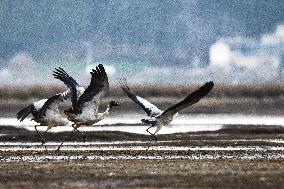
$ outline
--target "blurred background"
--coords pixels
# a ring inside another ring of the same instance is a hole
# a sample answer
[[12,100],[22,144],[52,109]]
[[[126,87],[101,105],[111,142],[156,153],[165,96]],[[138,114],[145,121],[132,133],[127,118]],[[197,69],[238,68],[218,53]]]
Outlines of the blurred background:
[[[101,62],[106,68],[113,88],[109,98],[125,98],[117,86],[117,80],[122,77],[127,78],[129,85],[150,99],[158,101],[162,105],[173,104],[184,97],[199,85],[211,79],[216,83],[216,87],[210,96],[201,103],[190,113],[240,113],[263,114],[283,114],[283,79],[282,68],[284,64],[284,1],[274,0],[237,0],[233,1],[217,0],[157,0],[153,1],[127,0],[116,0],[112,1],[98,0],[90,0],[78,1],[74,0],[42,1],[29,0],[15,1],[0,1],[0,97],[0,116],[13,116],[18,109],[37,99],[52,95],[66,88],[62,83],[52,77],[52,71],[59,66],[63,68],[81,83],[86,86],[89,82],[90,76],[89,71]],[[130,101],[125,100],[131,106]]]

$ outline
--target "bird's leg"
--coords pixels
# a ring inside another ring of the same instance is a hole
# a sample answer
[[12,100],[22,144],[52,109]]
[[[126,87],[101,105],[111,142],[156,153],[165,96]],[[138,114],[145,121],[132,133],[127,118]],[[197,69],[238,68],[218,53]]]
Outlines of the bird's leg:
[[34,126],[37,133],[40,138],[41,138],[42,144],[43,146],[45,144],[45,140],[42,135],[41,135],[37,129],[38,126],[40,126],[40,125],[36,125]]
[[[42,134],[42,136],[46,133],[52,128],[50,127],[48,127]],[[46,152],[47,150],[47,148],[44,141],[44,145]]]
[[149,130],[150,128],[155,127],[155,125],[151,125],[150,127],[145,130],[150,134],[151,134],[151,137],[152,135],[157,143],[157,138],[155,134],[151,133]]
[[69,135],[66,135],[64,139],[58,147],[56,151],[59,152],[60,149],[63,144],[66,140],[67,138],[71,137],[75,129],[73,129]]
[[74,129],[76,131],[82,135],[84,143],[86,142],[86,139],[84,133],[79,131],[74,125],[76,124],[72,124],[72,126]]

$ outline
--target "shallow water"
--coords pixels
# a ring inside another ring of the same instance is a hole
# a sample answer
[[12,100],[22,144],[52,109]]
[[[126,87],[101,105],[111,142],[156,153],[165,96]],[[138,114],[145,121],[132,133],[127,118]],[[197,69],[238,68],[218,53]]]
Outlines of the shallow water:
[[[200,137],[199,143],[195,146],[190,146],[193,144],[189,142],[184,146],[175,145],[180,141],[177,140],[159,141],[153,144],[148,141],[105,141],[69,142],[65,142],[61,149],[66,154],[62,155],[54,153],[60,143],[58,142],[47,142],[46,146],[48,150],[45,154],[45,149],[40,142],[0,142],[0,151],[2,154],[0,161],[28,161],[32,162],[53,161],[80,160],[116,160],[139,159],[235,159],[257,159],[264,158],[268,159],[272,158],[276,159],[280,159],[284,158],[284,139],[274,138],[269,138],[235,139],[230,140],[230,136],[228,136],[228,140],[216,138],[210,140]],[[265,125],[265,129],[276,125],[280,126],[284,126],[284,117],[280,116],[255,116],[233,115],[179,115],[174,120],[170,126],[165,126],[160,130],[158,134],[166,134],[205,131],[217,131],[223,128],[224,125],[243,125],[248,128],[252,125]],[[128,114],[120,117],[110,117],[91,127],[81,127],[80,131],[117,131],[142,134],[148,134],[146,131],[147,126],[141,126],[140,119],[146,117],[142,115],[133,115],[130,119]],[[20,122],[14,118],[0,118],[0,125],[26,129],[30,131],[34,131],[34,126],[36,123],[27,119],[23,122]],[[72,131],[70,124],[67,126],[51,128],[50,132]],[[232,146],[224,146],[229,139]],[[38,127],[40,131],[44,131],[47,127]],[[215,145],[219,142],[224,142],[220,147]],[[240,145],[233,145],[232,142],[241,142]],[[187,155],[177,155],[177,151],[180,154],[189,154]],[[203,141],[205,145],[202,147]],[[93,152],[91,154],[85,152]],[[139,153],[133,154],[138,151]]]
[[[65,147],[66,146],[88,146],[93,145],[91,146],[108,145],[131,145],[136,144],[134,145],[141,144],[147,144],[150,142],[148,141],[138,141],[140,140],[134,141],[127,141],[124,140],[120,141],[95,141],[77,142],[79,141],[71,142],[68,141],[64,142]],[[2,147],[16,146],[20,146],[24,147],[29,146],[42,146],[40,142],[14,142],[8,141],[10,142],[0,142],[0,152]],[[257,142],[274,143],[282,144],[284,143],[284,139],[249,139],[251,140],[245,139],[234,139],[229,141],[234,142]],[[48,146],[55,146],[60,144],[60,142],[46,142],[45,145]],[[159,140],[156,144],[163,143],[167,143],[171,144],[173,142],[171,141],[165,141]],[[175,140],[174,142],[178,143],[183,141]],[[217,141],[222,141],[226,142],[228,140],[214,140]],[[204,142],[209,140],[198,140]]]
[[[244,125],[275,125],[284,126],[284,116],[257,116],[235,115],[208,115],[201,114],[197,115],[178,115],[169,126],[165,126],[160,130],[158,134],[167,134],[187,132],[210,131],[215,131],[221,129],[225,125],[229,124]],[[133,115],[129,118],[130,115],[123,115],[119,117],[109,117],[104,120],[93,126],[83,126],[79,129],[82,131],[117,131],[133,133],[142,134],[149,134],[146,132],[147,126],[141,126],[140,120],[146,116],[142,115]],[[34,131],[35,122],[28,119],[20,122],[15,118],[0,118],[0,125],[7,126],[19,127],[24,128],[31,131]],[[72,131],[71,124],[65,126],[59,126],[51,129],[49,132],[53,132]],[[38,127],[39,130],[42,131],[46,130],[46,127]],[[152,131],[155,129],[154,127]]]

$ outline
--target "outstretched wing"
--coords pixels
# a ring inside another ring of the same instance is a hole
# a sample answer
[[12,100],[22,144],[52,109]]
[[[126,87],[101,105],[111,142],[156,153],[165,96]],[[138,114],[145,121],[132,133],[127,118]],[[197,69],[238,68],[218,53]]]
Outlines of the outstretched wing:
[[31,104],[21,110],[17,113],[17,119],[20,120],[21,123],[30,113],[36,112],[36,110],[33,104]]
[[65,91],[65,92],[57,94],[53,96],[48,99],[42,99],[31,104],[21,110],[17,113],[17,119],[21,121],[21,122],[31,113],[36,118],[42,117],[43,116],[47,116],[60,115],[59,113],[58,104],[64,100],[65,100],[71,96],[71,91],[69,90]]
[[102,64],[99,64],[96,68],[96,70],[92,69],[92,72],[89,73],[92,75],[91,81],[88,87],[85,91],[80,97],[77,104],[76,103],[75,111],[78,113],[86,114],[90,115],[94,115],[98,112],[98,107],[103,96],[108,90],[109,89],[105,89],[109,87],[108,84],[108,78],[104,68]]
[[39,113],[39,112],[45,103],[48,99],[42,99],[38,101],[37,101],[32,104],[29,105],[21,110],[17,113],[17,119],[21,121],[22,121],[31,113],[35,118],[38,117]]
[[74,108],[76,105],[79,98],[83,93],[85,89],[80,85],[76,82],[76,80],[69,75],[66,71],[59,67],[58,70],[56,67],[54,72],[53,70],[53,74],[55,78],[60,80],[64,82],[64,83],[71,91],[71,97],[72,107]]
[[38,116],[40,117],[45,116],[49,117],[56,116],[60,115],[58,107],[58,105],[61,101],[62,102],[67,99],[71,96],[71,91],[69,90],[66,91],[62,93],[59,93],[47,99],[40,110],[38,112]]
[[178,103],[170,107],[166,110],[164,111],[160,117],[166,117],[172,115],[173,115],[179,111],[196,103],[201,99],[205,97],[212,89],[214,85],[213,81],[211,81],[204,84],[204,85],[197,90],[193,92],[185,98],[185,99]]
[[160,109],[148,101],[139,96],[132,91],[131,90],[128,86],[125,79],[123,80],[121,80],[120,84],[122,89],[127,95],[127,96],[137,104],[146,112],[148,116],[157,116],[163,113]]

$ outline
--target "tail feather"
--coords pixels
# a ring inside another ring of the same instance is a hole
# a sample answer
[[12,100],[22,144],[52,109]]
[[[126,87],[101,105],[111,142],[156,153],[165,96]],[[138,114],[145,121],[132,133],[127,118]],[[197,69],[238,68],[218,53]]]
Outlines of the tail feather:
[[32,104],[24,108],[17,113],[17,119],[20,120],[21,123],[29,114],[33,112],[34,108],[34,107]]

